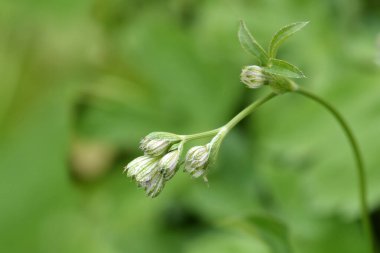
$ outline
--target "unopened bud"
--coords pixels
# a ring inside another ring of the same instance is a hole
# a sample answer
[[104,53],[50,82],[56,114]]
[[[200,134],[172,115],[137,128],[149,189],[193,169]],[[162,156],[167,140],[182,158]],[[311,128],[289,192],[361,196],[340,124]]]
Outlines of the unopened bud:
[[189,173],[192,177],[197,178],[201,176],[206,172],[206,168],[208,163],[209,156],[209,152],[208,145],[204,146],[196,146],[191,148],[188,152],[186,156],[185,163],[185,171]]
[[245,84],[250,88],[258,88],[262,86],[263,86],[266,81],[266,76],[261,67],[254,65],[250,65],[252,66],[247,66],[243,68],[240,77],[241,81]]
[[183,143],[181,143],[178,147],[178,148],[172,151],[171,151],[162,157],[159,163],[160,171],[164,174],[165,180],[168,180],[172,178],[175,174],[178,168],[178,166],[183,147]]
[[158,164],[159,160],[155,157],[142,156],[137,158],[132,161],[126,166],[124,171],[127,171],[127,175],[128,177],[132,177],[134,179],[138,182],[148,181],[149,180],[155,175],[158,170]]
[[148,135],[142,139],[140,145],[140,149],[144,151],[145,155],[154,156],[159,156],[167,152],[170,146],[180,141],[181,140],[180,136],[171,133],[159,132],[153,132]]
[[148,196],[152,198],[153,198],[159,195],[163,189],[165,184],[165,182],[163,174],[161,172],[157,171],[156,173],[150,180],[142,182],[139,183],[139,186],[143,187],[147,195]]

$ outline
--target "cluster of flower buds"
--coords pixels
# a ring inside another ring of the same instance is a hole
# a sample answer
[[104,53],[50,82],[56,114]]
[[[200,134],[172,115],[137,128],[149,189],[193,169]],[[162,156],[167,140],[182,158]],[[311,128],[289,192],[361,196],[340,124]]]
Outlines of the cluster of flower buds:
[[[137,158],[130,162],[125,168],[124,172],[130,177],[137,182],[138,186],[144,188],[148,196],[155,197],[162,191],[166,182],[174,176],[178,170],[185,140],[182,136],[169,133],[158,132],[154,132],[145,137],[141,142],[140,148],[144,151],[144,155]],[[215,159],[223,138],[226,132],[223,128],[210,142],[204,146],[196,146],[191,148],[186,155],[184,168],[185,172],[189,172],[193,178],[203,177],[206,180],[207,169]]]
[[[299,87],[288,78],[302,78],[306,76],[295,66],[285,61],[275,58],[279,46],[285,39],[305,26],[309,22],[299,22],[288,25],[277,32],[273,38],[267,53],[258,43],[249,32],[244,22],[242,20],[238,35],[241,45],[245,50],[253,55],[263,66],[251,65],[243,68],[240,77],[241,82],[251,88],[255,89],[267,85],[271,87],[274,93],[279,94],[295,90]],[[143,156],[137,158],[129,163],[125,168],[126,175],[136,181],[139,186],[144,188],[148,196],[153,197],[157,196],[162,190],[166,182],[174,176],[181,164],[180,160],[185,142],[191,138],[184,136],[163,132],[154,132],[145,137],[141,142],[140,148],[144,152]],[[209,144],[201,146],[197,146],[190,148],[186,156],[184,164],[184,171],[189,173],[194,178],[202,177],[207,181],[208,168],[215,162],[222,140],[229,130],[229,122],[224,127],[220,128]],[[195,134],[198,138],[207,136],[209,135]]]
[[162,190],[167,180],[174,176],[174,175],[178,169],[180,155],[183,149],[183,142],[180,136],[171,133],[159,132],[154,132],[142,139],[140,149],[144,151],[144,155],[137,158],[130,162],[125,168],[124,172],[127,172],[127,176],[130,177],[136,181],[139,187],[143,187],[145,190],[147,195],[151,197],[156,197]]

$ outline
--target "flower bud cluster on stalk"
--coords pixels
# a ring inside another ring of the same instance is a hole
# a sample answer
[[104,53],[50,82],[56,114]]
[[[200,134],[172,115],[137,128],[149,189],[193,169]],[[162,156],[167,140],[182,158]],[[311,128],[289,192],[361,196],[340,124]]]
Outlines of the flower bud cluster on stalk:
[[[174,176],[182,164],[184,165],[184,171],[190,174],[191,177],[196,178],[202,177],[207,182],[208,168],[215,162],[220,146],[225,136],[234,125],[247,115],[244,109],[241,113],[231,120],[232,124],[227,123],[224,127],[209,131],[192,135],[177,135],[172,133],[162,132],[153,132],[141,140],[140,148],[145,154],[130,162],[125,168],[126,175],[137,182],[138,186],[144,188],[148,196],[155,197],[161,192],[164,187],[166,182]],[[238,36],[243,49],[252,55],[256,58],[257,65],[250,65],[243,68],[240,75],[240,80],[249,88],[255,89],[267,85],[272,88],[274,94],[280,94],[298,89],[297,85],[289,78],[302,78],[306,76],[295,66],[285,61],[276,58],[277,51],[280,45],[290,36],[305,26],[308,22],[300,22],[291,24],[279,30],[274,36],[267,51],[251,35],[244,22],[241,22]],[[205,137],[212,137],[211,141],[204,145],[191,147],[188,151],[183,162],[181,162],[181,157],[186,141]]]
[[139,187],[141,187],[145,189],[147,195],[151,197],[156,197],[162,190],[166,181],[170,179],[176,172],[178,168],[179,158],[183,148],[183,142],[180,136],[170,133],[154,132],[143,138],[140,144],[140,148],[144,153],[144,155],[137,158],[130,162],[125,168],[124,172],[126,172],[128,177],[130,177],[136,181]]
[[[181,164],[181,156],[186,140],[186,136],[182,136],[170,133],[154,132],[143,138],[140,144],[140,148],[145,154],[137,158],[130,162],[125,168],[124,172],[131,178],[136,181],[138,186],[143,188],[149,197],[155,197],[163,190],[165,183],[171,179],[177,172]],[[210,165],[211,158],[215,158],[219,149],[220,144],[225,134],[224,130],[217,133],[210,143],[203,146],[197,146],[190,148],[186,155],[184,163],[184,171],[189,173],[194,179],[203,176],[206,182],[207,169]]]
[[[184,172],[188,173],[193,178],[203,177],[206,182],[210,166],[214,163],[225,135],[237,124],[261,105],[281,94],[289,92],[295,92],[313,100],[328,109],[339,123],[349,140],[356,160],[357,170],[359,177],[359,196],[363,228],[368,238],[368,245],[372,253],[376,251],[368,209],[366,190],[365,171],[359,147],[347,123],[335,108],[319,97],[297,86],[291,78],[304,78],[305,76],[299,68],[288,62],[277,58],[277,52],[281,44],[292,35],[303,28],[309,22],[299,22],[288,25],[280,29],[273,37],[266,51],[251,34],[242,20],[238,34],[240,43],[244,50],[254,57],[255,65],[250,65],[243,68],[240,75],[240,79],[248,88],[255,89],[268,85],[272,90],[270,94],[254,102],[245,108],[222,127],[213,130],[191,135],[178,135],[170,133],[160,132],[151,133],[142,140],[140,147],[144,154],[130,162],[125,168],[126,175],[137,182],[138,186],[144,188],[148,196],[155,197],[163,190],[165,183],[175,175],[181,165],[184,164]],[[213,137],[208,144],[190,147],[184,159],[181,163],[181,156],[186,142],[207,137]],[[376,62],[380,64],[380,57]]]

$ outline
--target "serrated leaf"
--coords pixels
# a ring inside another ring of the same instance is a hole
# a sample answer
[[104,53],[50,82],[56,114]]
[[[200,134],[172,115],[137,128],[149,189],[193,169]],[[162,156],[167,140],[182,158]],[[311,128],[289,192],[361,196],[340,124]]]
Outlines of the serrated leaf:
[[280,45],[289,37],[301,29],[309,23],[307,22],[298,22],[286,26],[280,29],[273,37],[270,44],[269,51],[269,57],[274,58]]
[[240,21],[240,26],[238,34],[238,36],[240,43],[244,50],[253,55],[261,62],[259,63],[266,64],[268,61],[268,56],[264,49],[260,46],[260,44],[256,41],[247,28],[244,21]]
[[292,78],[304,78],[305,76],[301,70],[295,66],[285,61],[277,59],[271,59],[270,62],[269,67],[263,67],[264,71],[267,73],[280,76]]

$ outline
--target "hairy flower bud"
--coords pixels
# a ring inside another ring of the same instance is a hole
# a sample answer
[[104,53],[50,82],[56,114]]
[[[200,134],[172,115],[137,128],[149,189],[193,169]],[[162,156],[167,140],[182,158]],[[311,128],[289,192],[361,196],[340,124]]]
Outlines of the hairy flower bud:
[[167,152],[170,146],[180,141],[181,137],[175,134],[163,132],[153,132],[148,135],[142,139],[140,145],[140,149],[144,151],[145,155],[154,156],[158,156],[162,155]]
[[168,180],[172,178],[175,174],[178,168],[178,166],[183,147],[183,143],[179,144],[177,149],[171,151],[162,157],[159,163],[160,170],[164,175],[165,180]]
[[137,158],[132,161],[126,166],[124,171],[127,171],[127,175],[128,177],[132,177],[134,179],[138,182],[142,182],[150,180],[156,173],[159,169],[158,165],[159,159],[156,157],[142,156]]
[[217,157],[220,147],[225,135],[228,133],[228,129],[224,127],[219,130],[219,131],[207,145],[203,146],[196,146],[190,149],[186,155],[185,164],[185,171],[190,173],[191,177],[197,178],[203,176],[206,182],[207,182],[206,176],[207,172],[207,168],[211,166],[215,161]]
[[207,166],[210,153],[209,152],[209,145],[204,145],[206,146],[196,146],[191,148],[188,152],[186,156],[185,163],[185,168],[184,168],[186,172],[189,172],[192,177],[197,178],[201,176],[206,172],[206,168]]
[[144,152],[147,155],[155,156],[159,156],[166,152],[168,149],[170,144],[169,141],[163,140],[159,140],[155,139],[151,140],[147,139],[143,139],[140,147]]
[[139,186],[143,187],[147,195],[148,196],[153,198],[159,195],[159,193],[163,190],[165,183],[164,175],[161,172],[157,171],[155,175],[149,180],[147,181],[139,182]]
[[132,178],[136,181],[139,186],[144,188],[148,196],[152,197],[156,197],[162,190],[165,182],[163,174],[159,171],[159,157],[142,156],[135,159],[128,164],[125,168],[124,172],[127,172],[127,176]]
[[258,88],[265,84],[266,78],[266,76],[261,67],[254,65],[250,65],[252,66],[247,66],[243,68],[240,77],[242,82],[248,86],[250,88]]

